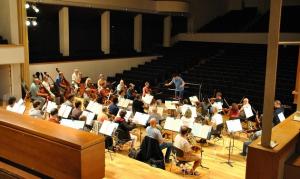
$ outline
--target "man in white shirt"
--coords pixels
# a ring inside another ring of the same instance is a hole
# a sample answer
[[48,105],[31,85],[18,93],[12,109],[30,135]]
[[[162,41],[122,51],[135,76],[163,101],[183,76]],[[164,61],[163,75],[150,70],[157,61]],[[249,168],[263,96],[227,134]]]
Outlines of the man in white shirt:
[[182,126],[180,130],[180,134],[178,134],[175,138],[174,143],[173,145],[177,148],[183,151],[184,154],[183,157],[176,157],[180,160],[187,161],[194,161],[193,167],[190,171],[190,174],[195,175],[199,175],[199,174],[196,170],[196,169],[201,163],[201,156],[197,154],[193,153],[192,146],[188,141],[187,138],[189,130],[189,128],[185,126]]
[[55,95],[53,94],[51,90],[51,86],[49,82],[49,78],[46,76],[43,77],[42,86],[46,88],[46,89],[49,93],[52,99],[55,99]]
[[78,69],[74,69],[74,71],[72,75],[72,85],[74,88],[75,93],[76,93],[79,87],[80,82],[81,80],[80,73]]
[[246,119],[250,117],[252,116],[248,116],[247,117],[246,112],[245,110],[252,111],[252,108],[249,102],[249,99],[248,98],[244,98],[243,101],[243,105],[240,110],[240,117],[241,115],[242,119]]

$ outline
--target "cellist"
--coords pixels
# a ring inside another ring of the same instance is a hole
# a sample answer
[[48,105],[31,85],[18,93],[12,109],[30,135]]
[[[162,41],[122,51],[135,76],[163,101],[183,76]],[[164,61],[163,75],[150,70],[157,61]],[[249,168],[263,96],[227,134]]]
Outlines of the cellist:
[[80,69],[74,69],[74,71],[72,75],[72,85],[74,89],[74,91],[76,94],[78,90],[80,85],[81,80],[81,76],[79,70]]
[[62,95],[65,97],[68,96],[71,92],[70,84],[69,83],[65,78],[63,73],[61,72],[59,72],[59,74],[56,79],[56,83],[58,87],[59,85],[61,94]]
[[37,100],[41,102],[41,106],[42,105],[45,103],[47,96],[48,98],[48,93],[42,93],[40,90],[40,86],[41,82],[38,78],[34,78],[34,79],[30,87],[30,95],[32,100]]
[[51,90],[53,87],[54,86],[50,84],[49,79],[47,76],[43,76],[42,86],[47,90],[50,95],[52,99],[55,99],[55,95],[53,94]]

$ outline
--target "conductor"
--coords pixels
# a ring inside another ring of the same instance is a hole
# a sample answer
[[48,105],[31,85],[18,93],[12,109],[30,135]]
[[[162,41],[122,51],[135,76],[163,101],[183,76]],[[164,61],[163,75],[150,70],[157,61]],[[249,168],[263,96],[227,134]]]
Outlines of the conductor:
[[174,76],[173,77],[171,82],[165,84],[165,86],[169,86],[173,84],[174,82],[175,88],[175,99],[179,99],[179,100],[183,99],[184,89],[185,84],[184,80],[180,77],[178,73],[176,73],[172,75]]

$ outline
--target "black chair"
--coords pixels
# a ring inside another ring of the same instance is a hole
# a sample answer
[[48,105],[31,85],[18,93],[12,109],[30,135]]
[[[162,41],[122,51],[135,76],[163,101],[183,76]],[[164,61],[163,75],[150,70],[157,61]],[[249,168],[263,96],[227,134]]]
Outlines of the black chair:
[[223,145],[224,147],[224,140],[221,135],[222,134],[222,130],[223,130],[224,125],[223,123],[218,125],[217,125],[216,129],[211,131],[211,135],[213,136],[214,143],[215,143],[220,140],[221,140],[223,141]]
[[[172,148],[172,153],[173,161],[175,162],[176,166],[179,166],[180,167],[183,174],[184,175],[188,173],[188,171],[187,164],[191,161],[187,161],[179,159],[180,157],[181,159],[184,155],[184,154],[183,150],[180,149],[174,146]],[[170,171],[172,170],[173,162],[171,164]]]
[[122,146],[128,142],[132,142],[132,139],[122,139],[123,133],[122,135],[123,131],[121,129],[117,129],[114,133],[113,135],[113,139],[115,143],[114,147],[116,150],[120,150],[124,147]]

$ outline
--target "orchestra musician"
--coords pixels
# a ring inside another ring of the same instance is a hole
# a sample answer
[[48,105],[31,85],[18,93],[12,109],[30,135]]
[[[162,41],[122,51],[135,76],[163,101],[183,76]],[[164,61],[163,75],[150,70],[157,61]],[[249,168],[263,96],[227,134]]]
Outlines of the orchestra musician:
[[240,117],[240,111],[237,103],[232,103],[232,104],[229,109],[227,113],[227,114],[229,117],[229,119],[236,119]]
[[212,105],[210,106],[217,108],[219,113],[222,113],[223,109],[223,102],[224,102],[222,98],[222,94],[221,92],[217,92],[215,98],[211,98],[211,101]]
[[196,119],[192,117],[192,112],[190,108],[188,108],[185,112],[183,116],[181,117],[182,123],[182,125],[187,127],[191,129],[195,120]]
[[6,106],[6,110],[9,111],[13,111],[13,108],[16,102],[16,97],[12,96],[11,95],[8,99],[8,103],[7,101],[8,105]]
[[275,126],[281,122],[278,115],[281,113],[284,113],[284,109],[281,104],[280,100],[276,100],[275,99],[274,104],[273,121],[272,119],[273,123],[273,126]]
[[58,115],[58,109],[54,108],[50,111],[50,115],[48,119],[49,122],[53,122],[59,124],[60,124],[60,121]]
[[41,82],[38,78],[34,78],[34,79],[30,87],[30,91],[31,99],[33,100],[37,100],[41,102],[41,106],[42,105],[46,102],[46,98],[49,97],[49,94],[45,92],[46,93],[42,93],[40,90],[41,85],[40,87]]
[[114,96],[113,95],[112,102],[109,106],[108,108],[109,110],[109,114],[116,116],[117,116],[119,109],[118,105],[117,107],[118,99],[118,98]]
[[29,112],[29,115],[35,118],[40,118],[40,119],[44,117],[43,113],[41,109],[41,102],[37,100],[38,101],[34,101],[32,105],[32,107]]
[[107,83],[103,74],[100,74],[99,77],[97,84],[98,88],[98,92],[100,93],[100,89],[101,90],[105,88],[106,88],[106,83]]
[[97,97],[97,90],[94,86],[92,82],[92,79],[91,78],[87,78],[85,82],[85,89],[84,98],[88,98],[93,100],[97,99],[98,95]]
[[52,93],[51,88],[52,90],[54,86],[50,84],[48,76],[44,75],[46,76],[43,76],[42,86],[47,90],[50,95],[52,99],[55,99],[55,95]]
[[159,129],[157,129],[157,119],[155,118],[151,118],[149,122],[150,124],[151,125],[146,128],[146,133],[148,137],[155,139],[159,142],[160,149],[162,150],[166,148],[166,153],[164,159],[165,157],[165,163],[169,163],[172,161],[169,159],[171,152],[171,151],[173,144],[169,142],[166,142],[162,136],[162,135]]
[[75,120],[79,120],[80,115],[81,117],[82,111],[81,109],[82,103],[81,101],[76,101],[74,106],[75,106],[72,110],[71,115],[71,119]]
[[175,99],[183,99],[184,91],[185,82],[184,81],[179,75],[180,74],[177,73],[173,74],[173,77],[171,82],[165,84],[165,86],[169,86],[173,84],[175,85]]
[[247,108],[252,110],[252,108],[249,102],[249,99],[248,98],[244,98],[243,101],[242,106],[240,110],[240,117],[241,115],[242,119],[246,119],[246,115],[244,110]]
[[59,72],[59,75],[57,77],[55,82],[58,87],[59,85],[60,89],[61,95],[65,97],[66,98],[68,94],[72,93],[71,92],[71,88],[69,83],[65,78],[63,73],[61,72]]
[[132,109],[133,114],[137,113],[135,112],[145,113],[144,110],[144,103],[142,101],[141,95],[137,94],[135,99],[133,100]]
[[127,94],[126,92],[127,99],[133,100],[135,97],[137,93],[135,89],[134,90],[135,85],[131,83],[130,82],[128,89],[127,90]]
[[125,84],[124,85],[124,80],[121,79],[119,84],[117,86],[117,92],[122,91],[120,90],[126,91],[127,88]]
[[173,146],[183,151],[184,154],[183,157],[177,157],[178,159],[183,161],[194,162],[193,166],[189,173],[189,174],[198,176],[199,174],[196,170],[196,169],[201,163],[201,157],[199,154],[195,154],[192,149],[192,145],[188,142],[187,137],[189,132],[189,128],[185,126],[181,126],[180,130],[180,134],[177,134],[175,138]]
[[125,99],[125,90],[124,89],[120,89],[122,90],[118,91],[118,100],[121,101],[123,99]]
[[72,80],[71,82],[73,89],[74,87],[74,91],[76,94],[80,86],[81,81],[81,77],[79,69],[74,69],[72,76]]
[[144,85],[142,92],[143,90],[142,96],[145,97],[147,93],[148,94],[150,95],[151,94],[151,90],[149,82],[147,82],[149,81],[145,82],[145,87]]

